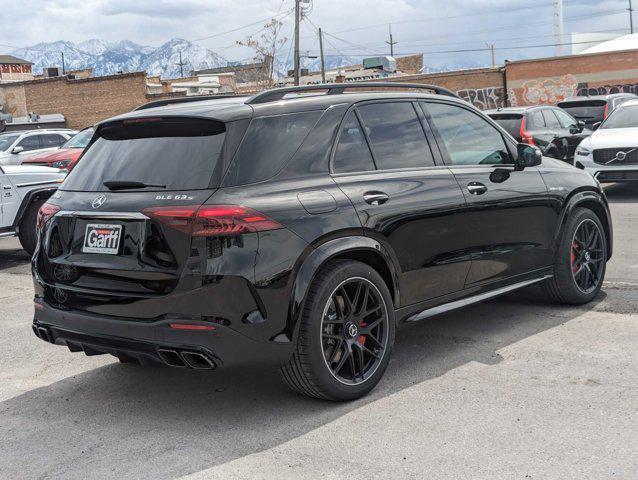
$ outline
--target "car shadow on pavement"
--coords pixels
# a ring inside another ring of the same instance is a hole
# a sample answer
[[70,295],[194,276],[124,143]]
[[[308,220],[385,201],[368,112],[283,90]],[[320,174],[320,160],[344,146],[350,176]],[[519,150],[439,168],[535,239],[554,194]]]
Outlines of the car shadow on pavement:
[[4,272],[7,271],[11,273],[28,273],[30,270],[30,257],[18,244],[14,245],[18,241],[11,241],[14,239],[2,239],[3,244],[0,244],[0,272]]
[[634,203],[638,197],[638,182],[633,182],[631,183],[618,183],[606,185],[603,186],[606,195],[611,203]]
[[[349,403],[334,403],[309,399],[290,393],[279,379],[277,372],[263,367],[223,369],[213,372],[203,372],[115,363],[73,376],[45,387],[35,389],[0,403],[0,436],[3,440],[0,469],[7,478],[130,478],[143,479],[176,478],[277,446],[329,423],[359,408],[410,387],[436,378],[471,361],[492,365],[501,362],[500,349],[567,322],[595,306],[571,308],[548,305],[535,287],[493,301],[450,313],[398,330],[392,360],[382,381],[368,397]],[[74,354],[69,361],[81,362],[83,357]],[[596,302],[604,301],[605,294],[601,294]]]

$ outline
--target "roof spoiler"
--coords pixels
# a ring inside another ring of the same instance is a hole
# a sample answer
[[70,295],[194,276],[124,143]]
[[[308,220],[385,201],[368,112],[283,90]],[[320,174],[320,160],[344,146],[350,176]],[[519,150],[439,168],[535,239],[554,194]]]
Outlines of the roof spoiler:
[[134,109],[134,111],[138,111],[152,108],[165,106],[175,104],[187,103],[220,99],[227,98],[242,97],[246,97],[246,95],[227,94],[222,94],[218,95],[204,95],[172,98],[154,101],[141,105]]
[[265,91],[257,94],[247,100],[245,104],[257,104],[281,100],[288,94],[301,94],[306,92],[321,91],[325,91],[325,95],[343,94],[345,90],[356,89],[392,89],[397,88],[427,90],[439,95],[443,95],[458,98],[460,98],[457,94],[446,88],[434,85],[415,83],[389,82],[350,82],[348,83],[337,83],[310,85],[279,88]]

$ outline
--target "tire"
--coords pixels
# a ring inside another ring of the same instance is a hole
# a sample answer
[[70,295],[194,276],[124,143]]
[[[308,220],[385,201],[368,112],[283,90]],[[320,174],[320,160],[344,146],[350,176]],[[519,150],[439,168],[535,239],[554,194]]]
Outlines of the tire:
[[[575,209],[563,228],[554,265],[554,276],[543,284],[544,289],[549,298],[556,303],[572,305],[578,305],[587,303],[594,299],[601,289],[605,274],[607,258],[607,241],[604,229],[598,217],[593,211],[583,207]],[[581,247],[580,233],[587,233],[588,229],[596,234],[596,245],[591,248]],[[589,277],[589,282],[585,281],[584,277]]]
[[376,386],[386,370],[394,343],[395,331],[394,307],[391,296],[383,279],[373,268],[361,262],[346,260],[336,260],[328,263],[317,275],[310,287],[301,315],[296,349],[288,363],[280,371],[284,382],[293,390],[306,396],[335,401],[349,401],[364,396]]
[[37,245],[37,232],[36,228],[37,214],[40,208],[47,200],[41,199],[33,202],[29,205],[20,223],[18,235],[20,242],[24,250],[32,257]]

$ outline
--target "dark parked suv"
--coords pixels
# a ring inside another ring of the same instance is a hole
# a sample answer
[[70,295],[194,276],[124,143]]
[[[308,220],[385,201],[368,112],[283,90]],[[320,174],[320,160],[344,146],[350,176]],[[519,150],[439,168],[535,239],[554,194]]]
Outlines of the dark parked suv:
[[577,145],[593,132],[584,128],[584,123],[577,120],[559,108],[551,106],[530,106],[526,107],[507,107],[483,112],[494,120],[518,141],[539,147],[545,156],[559,159],[572,164]]
[[541,281],[552,300],[569,304],[587,303],[599,292],[612,247],[612,229],[606,197],[592,176],[563,162],[542,157],[536,148],[517,143],[490,119],[447,90],[432,86],[417,86],[427,93],[405,91],[406,85],[368,83],[277,89],[251,97],[172,100],[146,106],[99,124],[86,152],[59,190],[39,212],[39,246],[33,258],[35,293],[34,331],[39,338],[89,355],[109,353],[124,361],[156,360],[175,367],[205,369],[245,363],[279,365],[284,381],[297,392],[320,398],[346,401],[364,395],[376,385],[388,365],[396,327]]

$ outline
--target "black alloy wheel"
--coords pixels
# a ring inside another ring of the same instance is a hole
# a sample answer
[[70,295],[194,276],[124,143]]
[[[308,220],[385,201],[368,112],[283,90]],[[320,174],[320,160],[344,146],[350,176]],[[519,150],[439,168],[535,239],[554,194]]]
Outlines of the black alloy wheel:
[[389,334],[387,309],[380,291],[369,281],[363,278],[356,277],[345,280],[334,290],[325,306],[322,322],[322,347],[326,364],[331,373],[338,381],[348,384],[356,384],[364,381],[374,373],[383,359],[383,353],[386,348]]
[[378,384],[388,366],[395,337],[395,313],[393,300],[386,282],[376,270],[369,265],[356,260],[339,259],[328,262],[315,277],[309,289],[300,318],[295,350],[288,363],[280,369],[283,380],[292,390],[307,396],[336,401],[354,400],[367,394]]
[[606,270],[607,254],[607,236],[598,216],[591,210],[579,206],[571,214],[567,220],[562,232],[557,248],[553,270],[553,277],[544,282],[544,288],[550,299],[557,303],[575,305],[585,304],[595,298],[602,286]]
[[596,223],[590,219],[584,219],[577,227],[573,237],[571,253],[572,275],[577,286],[583,293],[587,294],[595,290],[602,279],[602,273],[605,260],[603,234]]

